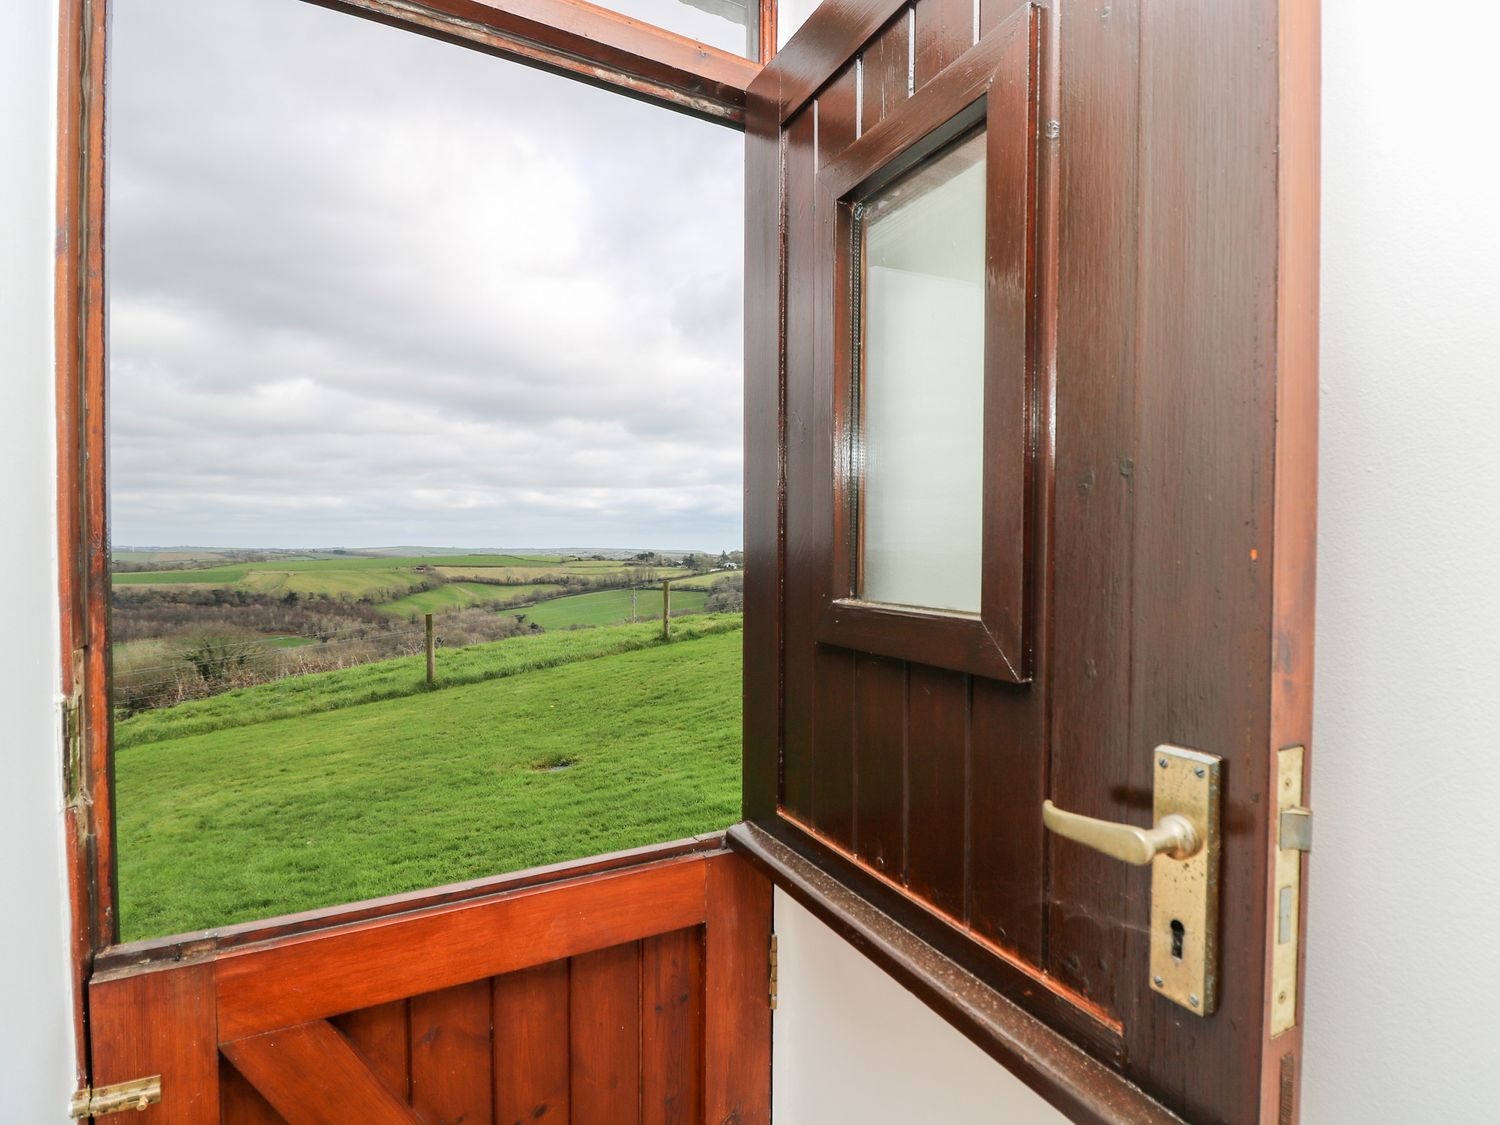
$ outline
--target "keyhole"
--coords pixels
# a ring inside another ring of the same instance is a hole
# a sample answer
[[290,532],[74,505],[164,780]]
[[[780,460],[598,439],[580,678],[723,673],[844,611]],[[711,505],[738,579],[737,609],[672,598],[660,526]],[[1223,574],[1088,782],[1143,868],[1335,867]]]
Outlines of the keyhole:
[[1181,921],[1175,919],[1170,922],[1170,927],[1172,935],[1171,954],[1174,959],[1180,961],[1183,956],[1183,947],[1185,928]]

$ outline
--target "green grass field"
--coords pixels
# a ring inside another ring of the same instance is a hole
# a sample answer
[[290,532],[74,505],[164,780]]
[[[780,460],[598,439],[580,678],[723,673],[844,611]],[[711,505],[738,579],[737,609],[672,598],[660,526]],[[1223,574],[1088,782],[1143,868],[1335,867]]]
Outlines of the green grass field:
[[725,826],[739,815],[740,627],[738,616],[689,618],[665,644],[650,625],[525,637],[439,655],[442,690],[422,688],[419,657],[283,681],[143,715],[120,724],[116,774],[122,934],[128,941],[403,891],[696,834]]
[[[614,589],[553,599],[516,612],[524,616],[525,620],[550,630],[582,625],[608,625],[631,620],[632,612],[631,590]],[[635,615],[637,620],[659,620],[661,615],[661,593],[659,587],[644,587],[635,591]],[[672,597],[673,614],[683,611],[697,612],[703,609],[708,594],[701,591],[678,591],[674,589]]]
[[450,582],[435,589],[416,593],[379,605],[381,612],[399,616],[441,612],[446,610],[511,601],[518,598],[532,599],[547,596],[563,588],[554,584],[539,584],[502,586],[472,582]]

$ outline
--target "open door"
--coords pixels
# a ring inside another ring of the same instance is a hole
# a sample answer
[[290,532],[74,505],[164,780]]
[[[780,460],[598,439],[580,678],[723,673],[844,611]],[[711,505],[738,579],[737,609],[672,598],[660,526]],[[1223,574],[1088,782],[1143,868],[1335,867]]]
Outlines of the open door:
[[1073,2],[828,0],[750,88],[746,802],[749,819],[730,839],[783,886],[1074,1119],[1093,1121],[1294,1122],[1297,1112],[1312,627],[1316,411],[1317,5],[1280,0]]

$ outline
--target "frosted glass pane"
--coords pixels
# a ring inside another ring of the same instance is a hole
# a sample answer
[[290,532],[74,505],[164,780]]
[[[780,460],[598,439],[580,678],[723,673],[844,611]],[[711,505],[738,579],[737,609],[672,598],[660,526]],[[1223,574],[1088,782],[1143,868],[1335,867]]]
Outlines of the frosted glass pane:
[[871,199],[861,211],[864,275],[863,365],[860,520],[863,541],[859,593],[864,600],[978,613],[980,609],[982,549],[985,139],[981,132],[945,152]]

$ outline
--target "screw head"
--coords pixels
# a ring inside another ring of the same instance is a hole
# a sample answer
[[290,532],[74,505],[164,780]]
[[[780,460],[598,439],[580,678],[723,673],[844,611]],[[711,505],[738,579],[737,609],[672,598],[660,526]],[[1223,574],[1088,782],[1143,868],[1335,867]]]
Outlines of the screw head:
[[1163,769],[1167,769],[1169,764],[1167,758],[1163,757],[1159,759],[1159,767]]
[[1193,994],[1189,994],[1189,1003],[1194,1007],[1200,1007],[1200,1000],[1198,996]]
[[1203,767],[1197,767],[1195,770],[1195,777],[1202,778],[1206,776],[1206,769]]
[[1158,988],[1162,987],[1164,983],[1163,978],[1159,975],[1153,977],[1153,984]]

